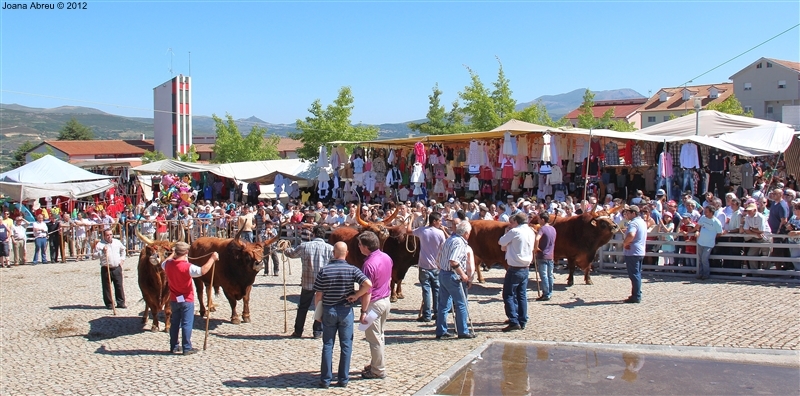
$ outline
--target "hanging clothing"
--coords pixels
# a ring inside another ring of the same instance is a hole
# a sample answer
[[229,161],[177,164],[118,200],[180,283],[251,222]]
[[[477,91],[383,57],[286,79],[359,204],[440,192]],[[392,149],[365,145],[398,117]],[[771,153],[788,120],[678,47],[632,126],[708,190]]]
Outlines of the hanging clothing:
[[668,151],[664,151],[659,155],[658,168],[658,176],[665,178],[673,176],[673,166],[672,168],[673,161],[672,154]]
[[469,144],[469,150],[467,158],[467,162],[469,166],[477,165],[481,165],[481,158],[480,147],[478,141],[472,140]]
[[532,174],[528,173],[527,173],[523,184],[523,188],[528,189],[532,189],[534,186]]
[[542,149],[541,161],[547,162],[551,162],[552,155],[551,146],[550,148],[551,135],[547,134],[543,134],[543,141],[544,143]]
[[605,149],[604,153],[605,155],[605,161],[606,165],[610,165],[612,166],[616,165],[620,165],[619,151],[617,144],[613,142],[610,142],[605,145]]
[[445,194],[445,190],[443,181],[440,179],[435,182],[433,192],[435,194]]
[[353,166],[353,170],[356,174],[365,172],[364,171],[364,165],[365,163],[363,159],[359,157],[356,157],[352,162]]
[[631,164],[635,167],[640,167],[645,165],[643,158],[643,150],[639,144],[634,144],[631,148],[631,156],[632,160]]
[[681,145],[680,159],[681,167],[686,168],[700,168],[700,163],[698,153],[698,148],[694,143],[688,142]]
[[472,191],[479,191],[480,187],[479,181],[477,177],[473,175],[470,179],[469,182],[469,190]]
[[511,182],[510,190],[514,192],[520,191],[520,178],[521,177],[517,176],[513,178]]
[[416,158],[416,162],[418,162],[424,164],[426,160],[426,156],[424,146],[421,142],[416,142],[414,146],[414,154]]
[[558,164],[560,161],[559,150],[559,146],[560,140],[558,136],[552,135],[547,135],[550,136],[550,144],[551,158],[550,160],[552,164]]
[[548,178],[548,183],[552,185],[559,184],[563,183],[563,173],[560,167],[558,166],[552,166],[551,169],[551,173],[549,177]]
[[505,158],[502,160],[501,167],[502,171],[501,176],[502,179],[512,179],[514,175],[515,161],[510,158]]
[[413,170],[411,176],[410,182],[413,183],[423,183],[425,180],[423,171],[422,166],[420,163],[415,163],[413,166]]

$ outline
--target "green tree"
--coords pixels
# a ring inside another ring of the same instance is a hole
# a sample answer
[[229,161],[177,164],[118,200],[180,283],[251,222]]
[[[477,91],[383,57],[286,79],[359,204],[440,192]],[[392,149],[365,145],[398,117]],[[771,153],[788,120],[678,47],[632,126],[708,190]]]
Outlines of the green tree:
[[465,66],[470,74],[471,84],[465,87],[463,91],[458,94],[464,104],[463,110],[464,114],[470,118],[469,123],[469,131],[488,131],[498,126],[502,123],[495,106],[495,102],[488,89],[482,82],[479,76],[469,67]]
[[409,123],[408,126],[411,130],[430,135],[438,135],[458,133],[464,131],[463,117],[460,113],[459,104],[457,100],[454,102],[453,107],[450,112],[446,112],[445,107],[439,103],[442,92],[438,87],[438,83],[433,87],[433,92],[429,97],[429,110],[426,116],[427,120],[422,123]]
[[584,92],[583,102],[579,108],[580,112],[578,115],[578,127],[587,129],[594,128],[609,128],[613,117],[614,117],[614,109],[613,107],[604,112],[602,116],[598,118],[594,116],[593,109],[595,104],[594,100],[595,94],[588,89]]
[[752,117],[754,116],[752,111],[745,112],[739,100],[734,96],[736,95],[732,94],[723,101],[718,103],[713,103],[709,104],[706,108],[708,110],[713,110],[728,114],[739,115],[748,117]]
[[57,140],[90,140],[94,139],[94,134],[90,128],[80,123],[73,117],[60,129]]
[[496,58],[499,64],[499,67],[497,81],[493,83],[494,89],[491,94],[491,98],[493,103],[495,112],[499,120],[497,125],[489,129],[492,129],[510,120],[515,113],[515,109],[517,102],[512,97],[512,91],[510,88],[510,81],[505,76],[502,64],[498,56]]
[[620,132],[633,132],[637,129],[633,123],[628,122],[624,120],[612,120],[607,127],[612,130]]
[[195,145],[190,145],[189,150],[186,154],[178,153],[177,157],[177,161],[178,160],[183,162],[196,163],[199,158],[199,154],[197,153]]
[[226,122],[214,114],[212,117],[214,119],[217,138],[215,142],[214,149],[215,157],[213,162],[222,163],[267,160],[278,159],[277,144],[279,140],[278,136],[273,135],[267,139],[263,138],[267,131],[264,127],[253,126],[249,134],[244,138],[239,131],[238,127],[230,114],[226,114]]
[[551,118],[544,104],[540,101],[514,113],[511,118],[517,119],[517,120],[545,126],[552,126],[554,127],[563,126],[564,122],[555,121]]
[[145,164],[155,162],[166,159],[166,157],[162,152],[158,151],[152,151],[146,150],[144,154],[142,156],[142,163]]
[[25,141],[12,153],[13,161],[11,165],[12,170],[26,164],[26,157],[27,153],[31,151],[37,145],[31,141]]
[[352,125],[350,119],[352,112],[354,99],[350,87],[344,86],[339,91],[338,96],[333,103],[324,108],[319,99],[315,100],[308,110],[311,115],[302,120],[297,119],[296,126],[300,132],[289,134],[289,137],[302,141],[303,146],[296,151],[299,158],[307,160],[317,159],[319,152],[319,147],[323,145],[331,149],[331,141],[341,140],[346,141],[359,141],[374,140],[378,135],[378,128],[374,126]]

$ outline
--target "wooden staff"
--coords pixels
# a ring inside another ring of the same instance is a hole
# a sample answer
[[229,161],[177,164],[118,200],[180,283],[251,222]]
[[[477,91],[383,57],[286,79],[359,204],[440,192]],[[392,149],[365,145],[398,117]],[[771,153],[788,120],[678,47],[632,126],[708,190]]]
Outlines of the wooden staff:
[[203,347],[204,352],[207,348],[207,343],[209,331],[210,316],[211,310],[210,311],[211,297],[211,293],[212,295],[214,277],[216,264],[216,260],[212,265],[211,274],[211,278],[209,286],[207,290],[208,296],[208,302],[206,312],[207,315],[205,327],[205,333]]
[[109,296],[112,302],[111,301],[113,311],[113,315],[116,316],[117,314],[115,301],[114,294],[112,291],[112,281],[110,271],[111,271],[110,262],[110,249],[108,243],[104,246],[107,263],[106,269],[107,267],[107,276],[108,284]]
[[288,309],[287,302],[286,279],[286,274],[287,260],[285,260],[285,254],[284,256],[284,260],[282,260],[283,268],[283,285],[284,307],[284,333],[288,332]]

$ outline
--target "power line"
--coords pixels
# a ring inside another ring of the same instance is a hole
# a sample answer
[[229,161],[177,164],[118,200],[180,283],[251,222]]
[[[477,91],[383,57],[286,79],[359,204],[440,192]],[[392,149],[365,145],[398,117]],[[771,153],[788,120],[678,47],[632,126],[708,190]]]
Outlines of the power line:
[[770,38],[759,44],[745,51],[726,61],[703,73],[679,85],[685,85],[694,81],[703,76],[736,59],[765,44],[786,33],[800,26],[800,23],[799,23]]

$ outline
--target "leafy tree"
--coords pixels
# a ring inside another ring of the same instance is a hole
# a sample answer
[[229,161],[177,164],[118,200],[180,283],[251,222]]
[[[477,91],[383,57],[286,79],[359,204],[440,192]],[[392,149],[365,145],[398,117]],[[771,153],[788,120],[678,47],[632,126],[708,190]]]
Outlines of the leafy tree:
[[491,94],[491,98],[494,105],[494,109],[499,119],[499,124],[489,129],[492,129],[510,120],[515,113],[516,101],[512,97],[512,92],[509,85],[510,81],[505,76],[502,64],[498,56],[496,58],[499,64],[499,67],[497,81],[493,83],[494,89]]
[[556,127],[565,125],[564,121],[554,121],[550,116],[544,104],[540,101],[514,113],[511,118],[539,125]]
[[147,150],[142,156],[142,163],[145,164],[155,162],[166,159],[166,157],[162,152],[158,151],[151,151]]
[[718,103],[713,103],[709,104],[706,108],[708,110],[713,110],[728,114],[739,115],[749,117],[754,117],[753,111],[745,112],[741,104],[734,94],[732,94],[723,101]]
[[197,153],[195,145],[190,145],[189,150],[186,154],[179,153],[176,159],[183,162],[196,163],[199,158],[199,154]]
[[12,170],[26,164],[26,157],[27,153],[31,151],[36,145],[33,141],[25,141],[12,153],[13,161],[11,165]]
[[463,123],[463,115],[461,115],[458,100],[454,101],[453,106],[450,112],[446,112],[444,106],[440,104],[440,97],[442,92],[438,87],[437,83],[433,89],[433,93],[429,97],[430,106],[427,115],[427,121],[422,123],[409,123],[408,127],[414,131],[431,135],[438,135],[460,133],[465,129]]
[[90,140],[94,139],[94,134],[90,128],[80,123],[73,117],[60,129],[57,140]]
[[608,126],[608,129],[621,132],[632,132],[636,130],[635,125],[624,120],[611,120]]
[[470,74],[471,81],[471,85],[466,86],[462,92],[459,92],[459,96],[464,103],[463,112],[470,117],[470,123],[469,130],[474,131],[488,131],[498,126],[502,123],[496,109],[495,102],[488,89],[482,82],[479,76],[471,69],[465,66]]
[[266,129],[258,126],[253,126],[249,134],[244,138],[239,131],[238,127],[230,114],[226,114],[226,122],[214,114],[212,117],[214,119],[217,138],[215,142],[214,149],[215,157],[214,162],[219,163],[225,163],[251,161],[268,160],[280,158],[277,151],[277,136],[273,135],[268,139],[265,139]]
[[374,140],[379,135],[377,126],[352,125],[350,119],[352,112],[354,99],[350,87],[344,86],[339,91],[338,96],[333,103],[324,108],[319,99],[315,100],[308,110],[311,115],[302,120],[297,119],[296,126],[300,132],[288,134],[290,138],[297,139],[303,142],[303,146],[297,150],[297,154],[299,158],[307,160],[317,159],[319,152],[319,147],[323,145],[327,146],[330,152],[331,145],[329,142],[337,140],[352,141]]

